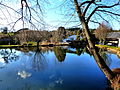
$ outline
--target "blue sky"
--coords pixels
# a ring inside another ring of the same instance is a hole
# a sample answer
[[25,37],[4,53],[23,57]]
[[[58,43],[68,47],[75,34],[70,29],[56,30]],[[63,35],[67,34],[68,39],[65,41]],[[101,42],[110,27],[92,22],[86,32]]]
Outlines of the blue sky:
[[[70,13],[71,14],[74,14],[73,19],[72,17],[71,21],[77,21],[79,20],[76,13],[75,14],[73,13],[75,12],[71,9],[69,8],[73,8],[75,7],[71,5],[71,6],[69,5],[68,7],[67,1],[69,1],[69,0],[59,0],[53,1],[55,0],[49,0],[51,4],[49,5],[47,10],[46,13],[47,11],[46,15],[46,19],[45,19],[47,23],[51,25],[51,26],[55,26],[55,28],[60,27],[58,26],[63,26],[67,28],[71,27],[75,27],[76,25],[76,28],[79,24],[79,22],[71,22],[70,24],[69,20],[71,17]],[[107,20],[108,20],[108,21],[110,25],[113,29],[118,30],[120,29],[120,22],[118,22],[114,19],[110,17],[112,16],[109,16],[103,13],[99,13]],[[109,5],[113,5],[113,3],[119,1],[117,0],[109,0],[109,3],[108,0],[102,0],[101,4]],[[96,15],[92,17],[93,19],[100,22],[101,23],[103,22],[103,18],[102,20],[98,15]],[[118,7],[113,8],[110,10],[112,10],[116,13],[120,13],[120,6]],[[100,25],[93,23],[89,23],[89,27],[92,28],[96,28]],[[92,7],[91,9],[88,11],[92,11]],[[67,2],[65,3],[64,3],[65,1]],[[67,12],[68,16],[66,14]],[[63,5],[65,4],[66,6]],[[120,19],[120,18],[116,18],[119,19]],[[84,1],[86,0],[82,0]]]
[[50,4],[48,4],[46,11],[46,13],[45,18],[46,16],[45,20],[49,25],[50,23],[51,29],[53,26],[53,29],[55,29],[61,26],[63,26],[67,28],[77,26],[78,22],[76,23],[77,22],[72,23],[74,22],[69,22],[69,21],[71,17],[72,16],[67,16],[66,13],[69,12],[72,14],[73,13],[69,10],[68,12],[67,10],[68,6],[67,9],[65,5],[63,4],[65,4],[64,1],[66,0],[56,0],[54,3],[54,0],[50,0]]
[[[49,0],[54,3],[49,7],[48,7],[49,9],[47,13],[48,20],[46,21],[48,22],[52,25],[56,25],[55,26],[57,25],[57,27],[60,26],[64,26],[68,28],[68,27],[72,27],[80,25],[79,24],[79,22],[69,23],[66,24],[66,23],[69,19],[71,16],[66,16],[66,17],[62,14],[65,13],[65,15],[67,11],[69,14],[73,14],[75,12],[70,9],[70,10],[68,9],[72,7],[71,6],[69,7],[63,5],[63,6],[61,5],[65,0],[59,0],[53,1],[55,0]],[[120,22],[118,22],[114,19],[110,17],[112,16],[103,15],[103,13],[99,13],[107,20],[108,20],[109,23],[113,29],[119,30],[120,28]],[[114,2],[117,2],[117,0],[109,0],[109,2],[106,0],[102,0],[102,2],[100,3],[108,5],[113,5]],[[120,13],[120,6],[110,9],[112,10],[116,13]],[[104,21],[97,15],[92,17],[93,18],[98,21],[102,23]],[[92,28],[97,28],[98,26],[98,24],[93,23],[89,23],[89,27]],[[80,19],[78,19],[76,14],[75,13],[75,17],[72,18],[77,21]],[[62,7],[58,7],[60,4],[61,6]],[[67,21],[63,23],[62,21]],[[62,22],[57,22],[60,21]],[[118,19],[120,19],[119,17]],[[69,0],[66,0],[67,1]]]
[[[39,28],[42,27],[42,29],[49,30],[54,30],[61,26],[65,27],[66,28],[76,27],[79,26],[80,23],[78,18],[77,15],[73,9],[74,9],[74,7],[70,2],[69,4],[66,2],[70,0],[48,0],[50,1],[46,3],[42,3],[41,1],[41,8],[43,5],[44,9],[43,12],[44,12],[42,17],[46,23],[45,26],[45,27],[41,25],[36,26]],[[16,14],[12,11],[13,10],[8,9],[9,13],[4,9],[6,8],[0,7],[0,14],[1,12],[0,17],[3,17],[1,18],[0,18],[1,22],[0,23],[0,27],[2,27],[6,26],[10,29],[11,27],[7,24],[15,21],[21,16]],[[20,1],[21,0],[16,0],[13,2],[8,1],[10,0],[6,0],[5,4],[6,4],[11,7],[18,11],[20,11],[21,6]],[[112,18],[105,15],[102,16],[106,18],[105,19],[109,20],[110,25],[115,29],[119,30],[120,28],[120,23],[119,23],[114,19],[110,19]],[[22,22],[21,20],[17,22],[14,28],[17,30],[21,28],[22,26]],[[104,4],[110,5],[114,1],[114,2],[118,0],[116,0],[109,0],[109,2],[106,0],[102,0],[102,2],[106,2]],[[89,27],[92,28],[97,28],[99,24],[89,23]],[[96,15],[97,16],[93,16],[94,19],[101,22],[102,24],[103,20],[101,19]],[[120,13],[120,8],[118,7],[113,11]],[[28,0],[29,2],[29,6],[30,6],[34,5],[33,1]],[[31,28],[31,26],[27,23],[26,22],[25,27]],[[36,17],[36,20],[37,18],[40,22],[40,20]],[[84,1],[86,0],[81,0]],[[35,14],[34,16],[36,16]],[[6,19],[7,18],[9,19]],[[70,19],[71,18],[73,19]],[[34,23],[34,20],[33,21]]]

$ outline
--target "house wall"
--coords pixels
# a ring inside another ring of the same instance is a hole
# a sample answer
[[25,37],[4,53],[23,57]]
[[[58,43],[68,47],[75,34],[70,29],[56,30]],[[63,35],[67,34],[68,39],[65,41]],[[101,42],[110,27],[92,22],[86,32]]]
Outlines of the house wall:
[[118,38],[119,42],[118,40],[118,47],[120,47],[120,38]]

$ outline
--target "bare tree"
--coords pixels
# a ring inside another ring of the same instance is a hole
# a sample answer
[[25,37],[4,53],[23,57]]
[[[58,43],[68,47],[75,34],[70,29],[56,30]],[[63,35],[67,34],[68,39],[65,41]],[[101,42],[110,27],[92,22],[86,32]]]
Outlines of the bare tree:
[[[74,0],[75,8],[76,6],[76,11],[80,20],[82,26],[87,39],[89,44],[90,48],[92,48],[95,46],[91,44],[93,43],[91,43],[92,41],[91,35],[88,24],[89,24],[90,20],[91,21],[95,23],[100,23],[96,21],[95,21],[93,17],[94,16],[98,14],[99,14],[99,15],[100,17],[101,18],[107,21],[104,17],[104,14],[103,16],[104,13],[108,14],[113,15],[120,16],[120,15],[119,13],[115,13],[113,10],[111,11],[107,10],[110,9],[110,10],[112,9],[115,7],[116,7],[120,5],[120,1],[114,2],[113,1],[111,5],[106,5],[106,3],[101,1],[102,2],[97,3],[99,2],[96,2],[96,0],[92,0],[88,1],[89,0],[83,1]],[[103,13],[103,14],[101,14],[99,13]]]
[[[101,2],[96,2],[96,0],[91,0],[87,1],[89,0],[82,1],[84,0],[78,1],[80,0],[74,0],[74,3],[76,10],[77,13],[83,29],[86,36],[86,38],[88,42],[88,44],[90,48],[91,52],[93,55],[95,59],[98,64],[99,67],[103,69],[100,70],[102,70],[108,79],[109,81],[110,79],[111,84],[113,83],[113,79],[116,77],[117,78],[119,78],[119,76],[115,76],[115,75],[105,63],[103,57],[101,57],[97,50],[93,41],[92,38],[89,28],[89,25],[88,25],[90,21],[94,22],[95,23],[100,23],[96,21],[94,21],[92,17],[97,14],[103,19],[106,20],[104,17],[104,15],[99,13],[99,12],[104,13],[111,16],[112,15],[113,17],[113,15],[117,17],[118,16],[120,16],[119,12],[115,12],[114,9],[115,11],[115,7],[118,7],[116,8],[120,7],[120,1],[114,1],[112,0],[111,4],[107,4],[108,0],[107,2],[101,0]],[[119,88],[115,89],[118,90],[118,89]],[[118,84],[118,81],[117,82]]]
[[112,30],[111,27],[108,26],[103,23],[99,25],[99,26],[95,31],[95,37],[99,39],[100,40],[100,44],[101,43],[104,45],[106,38],[109,32]]
[[[14,1],[6,0],[1,0],[0,3],[0,14],[1,12],[0,18],[2,22],[6,22],[5,23],[5,25],[6,25],[10,27],[12,31],[15,27],[21,26],[21,28],[28,27],[34,29],[32,28],[37,29],[44,27],[45,21],[44,23],[43,16],[43,11],[42,13],[43,8],[41,7],[41,3],[44,7],[44,2],[46,1],[42,0],[31,0],[33,1],[27,0],[18,0],[20,1],[16,0]],[[3,23],[0,24],[3,25],[4,25]]]

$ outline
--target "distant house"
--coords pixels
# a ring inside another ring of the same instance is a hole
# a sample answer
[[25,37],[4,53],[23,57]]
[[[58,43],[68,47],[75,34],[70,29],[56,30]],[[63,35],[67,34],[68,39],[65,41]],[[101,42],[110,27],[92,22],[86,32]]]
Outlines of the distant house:
[[114,45],[120,47],[120,32],[112,32],[108,34],[107,39],[107,45]]

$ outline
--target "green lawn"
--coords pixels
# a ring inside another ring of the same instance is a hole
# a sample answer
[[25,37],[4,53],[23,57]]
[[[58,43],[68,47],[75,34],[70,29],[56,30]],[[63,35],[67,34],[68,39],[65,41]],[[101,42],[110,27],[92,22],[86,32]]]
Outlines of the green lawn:
[[98,47],[103,48],[107,48],[105,49],[109,48],[117,50],[120,50],[120,47],[111,46],[107,45],[95,45]]
[[0,48],[8,48],[17,47],[21,47],[25,44],[29,46],[29,47],[32,46],[37,46],[37,43],[35,42],[24,42],[23,45],[0,45]]

